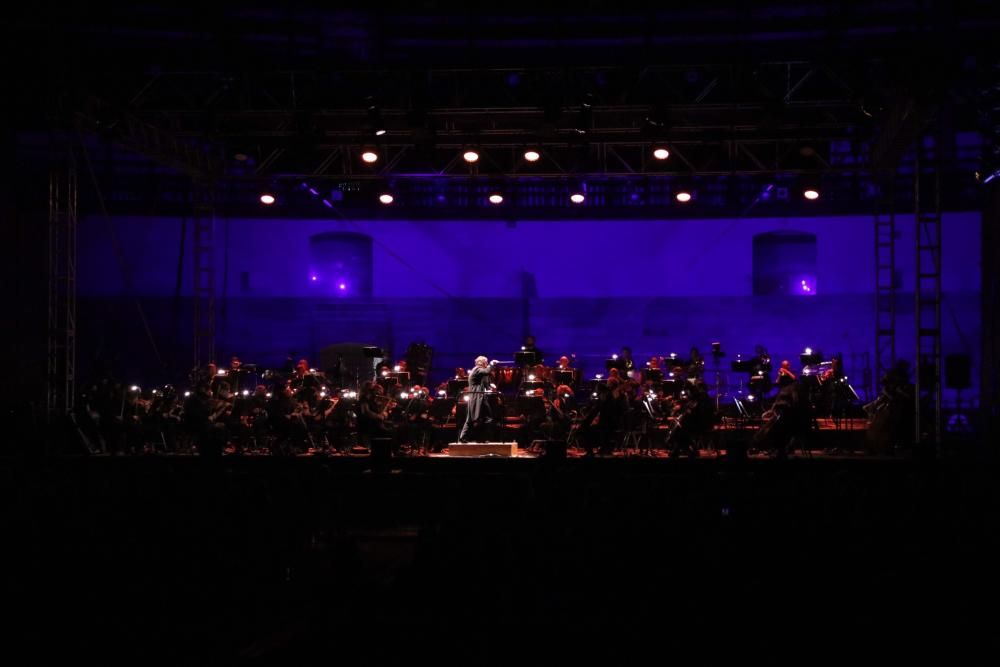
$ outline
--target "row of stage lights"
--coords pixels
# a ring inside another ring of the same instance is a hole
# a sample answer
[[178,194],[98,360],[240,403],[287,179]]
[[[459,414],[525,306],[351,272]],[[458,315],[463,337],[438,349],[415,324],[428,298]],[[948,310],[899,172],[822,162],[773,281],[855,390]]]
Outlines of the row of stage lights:
[[[368,164],[375,164],[379,158],[378,154],[374,149],[366,148],[361,154],[362,161]],[[691,202],[694,198],[693,193],[687,190],[681,190],[675,193],[674,197],[677,202],[684,204]],[[670,155],[670,150],[663,146],[655,146],[652,151],[652,156],[658,160],[667,160]],[[537,162],[541,157],[540,151],[530,148],[523,152],[523,158],[528,162]],[[463,152],[463,159],[471,165],[479,161],[480,156],[477,151],[470,149]],[[584,203],[587,195],[581,189],[571,193],[569,197],[571,202],[578,205]],[[488,195],[487,200],[492,205],[500,205],[505,201],[502,192],[494,191]],[[809,187],[801,192],[805,199],[812,201],[819,199],[820,195],[818,189]],[[390,205],[394,203],[396,197],[390,192],[381,192],[378,197],[379,202],[384,205]],[[260,195],[260,203],[269,206],[277,202],[276,196],[271,192],[265,192]],[[313,194],[317,194],[314,190],[310,190]]]
[[[681,190],[674,194],[675,201],[684,204],[691,202],[694,198],[693,192]],[[486,198],[491,205],[500,205],[505,201],[502,193],[498,191],[493,191]],[[808,188],[802,191],[802,195],[806,200],[813,201],[819,199],[821,193],[815,188]],[[269,206],[277,202],[276,195],[270,192],[263,192],[259,199],[261,204]],[[575,191],[568,197],[573,204],[583,204],[587,197],[583,191]],[[378,197],[379,202],[384,205],[390,205],[394,203],[395,197],[391,192],[381,192]]]
[[[362,161],[368,164],[375,164],[380,157],[374,148],[364,148],[361,154]],[[541,158],[541,153],[536,149],[530,148],[524,151],[523,156],[525,161],[535,163]],[[660,160],[665,160],[669,158],[670,154],[669,150],[661,145],[653,149],[652,154],[655,159]],[[468,149],[463,154],[463,159],[471,165],[479,161],[480,155],[476,150]]]

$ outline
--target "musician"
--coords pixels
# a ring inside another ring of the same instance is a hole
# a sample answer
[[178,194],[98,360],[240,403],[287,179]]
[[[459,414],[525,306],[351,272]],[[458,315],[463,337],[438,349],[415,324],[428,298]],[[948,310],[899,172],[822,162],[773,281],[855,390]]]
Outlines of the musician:
[[755,349],[755,358],[752,360],[751,371],[752,372],[749,384],[750,390],[762,398],[771,391],[771,386],[770,373],[772,366],[769,354],[763,345],[757,345]]
[[585,456],[593,456],[595,444],[598,448],[601,455],[610,455],[612,451],[612,441],[614,434],[622,428],[627,408],[626,398],[620,393],[621,383],[617,377],[610,377],[606,384],[598,385],[598,399],[590,405],[579,426],[582,436],[582,440],[586,451]]
[[654,356],[650,358],[645,369],[643,369],[643,377],[644,383],[648,383],[655,386],[660,384],[663,380],[663,373],[661,369],[661,362],[659,357]]
[[690,357],[686,375],[690,378],[702,378],[704,373],[705,361],[697,346],[692,346],[690,353]]
[[782,361],[778,370],[777,379],[777,383],[780,389],[796,381],[797,380],[797,376],[791,369],[790,361],[786,359]]
[[[468,379],[468,394],[469,398],[467,418],[459,436],[458,441],[463,443],[468,442],[467,437],[470,427],[481,424],[490,424],[495,421],[487,399],[487,393],[490,383],[490,374],[493,370],[497,362],[488,360],[486,356],[480,356],[475,359],[475,366],[469,374]],[[533,342],[533,337],[528,337]]]
[[228,377],[230,385],[234,391],[238,393],[243,389],[242,382],[246,374],[246,371],[242,369],[242,363],[238,356],[233,355],[230,361],[230,365],[228,371]]
[[388,422],[388,412],[396,405],[386,395],[384,389],[376,383],[367,382],[362,386],[358,401],[358,432],[369,444],[372,438],[387,437],[392,436],[392,430]]
[[320,386],[319,379],[310,369],[307,359],[302,358],[297,362],[294,374],[288,383],[295,389],[311,388],[315,390]]
[[764,422],[752,440],[759,447],[765,447],[774,451],[778,458],[786,458],[790,450],[796,446],[803,448],[807,445],[812,429],[812,421],[810,405],[806,392],[795,382],[790,382],[780,390],[770,410],[766,411]]

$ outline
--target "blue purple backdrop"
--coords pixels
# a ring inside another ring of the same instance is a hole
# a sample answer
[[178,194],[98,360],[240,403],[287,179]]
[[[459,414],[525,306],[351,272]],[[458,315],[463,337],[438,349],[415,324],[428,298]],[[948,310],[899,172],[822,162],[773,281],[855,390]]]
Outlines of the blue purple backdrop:
[[[434,347],[437,378],[480,354],[509,359],[525,332],[533,333],[549,359],[573,352],[588,371],[596,372],[605,356],[629,344],[639,360],[673,351],[685,356],[693,344],[706,353],[712,341],[720,341],[731,359],[763,343],[775,358],[794,358],[807,346],[843,355],[848,372],[862,389],[874,346],[873,222],[869,216],[847,217],[641,221],[344,221],[217,218],[215,230],[218,308],[218,359],[236,352],[246,361],[277,365],[290,349],[315,361],[322,346],[345,341],[380,344],[399,357],[411,342],[425,342]],[[134,298],[143,305],[160,355],[181,365],[190,361],[191,265],[189,232],[181,274],[181,300],[175,299],[182,221],[178,218],[84,219],[80,231],[81,358],[146,377],[163,374],[136,314]],[[978,364],[980,254],[978,213],[950,213],[943,221],[944,308],[942,312],[944,353],[970,353]],[[795,231],[816,235],[815,271],[808,294],[753,296],[753,236],[774,231]],[[899,216],[897,256],[900,284],[897,350],[901,357],[913,358],[913,218]],[[345,253],[356,255],[340,263],[309,239],[332,232],[350,232],[371,237],[370,277],[365,277],[365,250],[347,244]],[[129,291],[113,249],[112,233],[123,248],[133,287]]]

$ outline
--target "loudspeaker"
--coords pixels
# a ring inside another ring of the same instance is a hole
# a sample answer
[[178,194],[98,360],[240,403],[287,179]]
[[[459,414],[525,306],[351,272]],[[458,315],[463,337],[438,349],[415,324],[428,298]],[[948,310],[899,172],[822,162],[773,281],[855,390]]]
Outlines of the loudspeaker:
[[971,387],[971,359],[969,355],[965,354],[951,354],[946,356],[945,361],[945,369],[946,387],[952,389],[967,389]]
[[567,444],[565,440],[546,440],[544,446],[544,452],[542,457],[547,460],[565,460],[567,455]]
[[373,462],[388,462],[392,454],[392,438],[380,438],[376,437],[371,439],[370,448],[370,457]]

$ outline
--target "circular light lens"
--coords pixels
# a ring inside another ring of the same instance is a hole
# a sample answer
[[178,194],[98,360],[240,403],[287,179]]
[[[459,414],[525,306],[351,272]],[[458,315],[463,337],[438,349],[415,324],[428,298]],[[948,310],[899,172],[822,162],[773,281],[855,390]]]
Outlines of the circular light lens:
[[393,195],[388,193],[384,193],[379,196],[379,202],[387,205],[393,203],[394,199]]
[[540,159],[540,153],[534,150],[527,150],[524,154],[524,159],[530,162],[534,162]]
[[472,163],[476,162],[479,158],[479,154],[476,152],[471,150],[464,153],[463,157],[467,162]]

